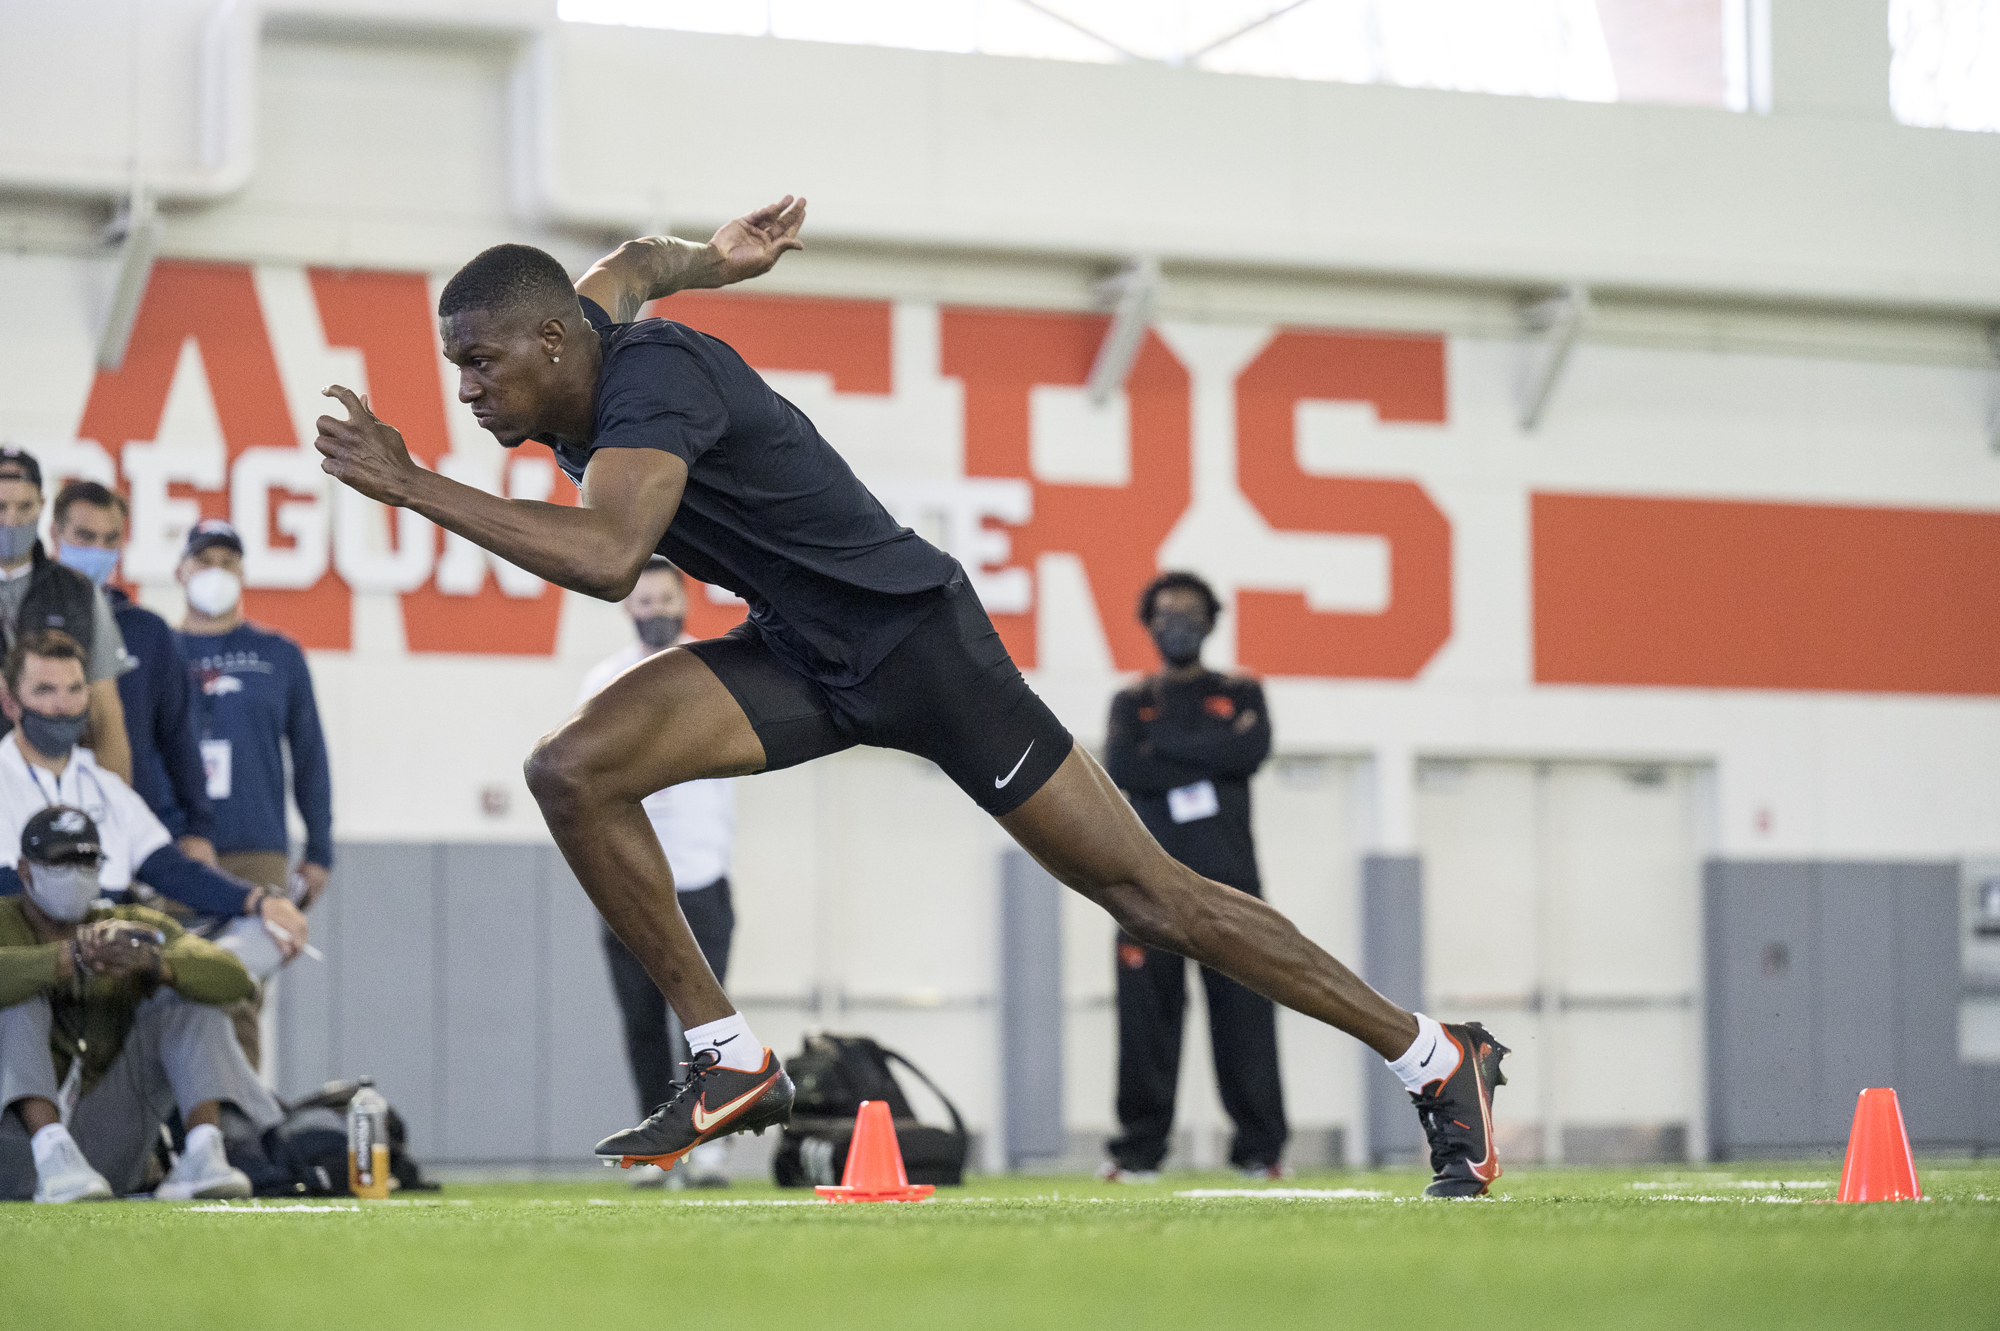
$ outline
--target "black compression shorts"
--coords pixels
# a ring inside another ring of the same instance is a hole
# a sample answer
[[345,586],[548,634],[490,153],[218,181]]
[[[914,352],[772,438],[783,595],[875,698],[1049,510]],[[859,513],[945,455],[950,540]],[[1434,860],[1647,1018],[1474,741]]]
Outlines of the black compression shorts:
[[934,762],[983,809],[997,817],[1017,809],[1050,778],[1072,749],[1072,736],[1024,680],[970,586],[962,581],[938,594],[938,604],[864,681],[851,687],[832,689],[785,666],[766,646],[758,628],[747,620],[725,635],[686,646],[714,672],[742,708],[764,746],[767,771],[789,767],[860,744],[903,750]]

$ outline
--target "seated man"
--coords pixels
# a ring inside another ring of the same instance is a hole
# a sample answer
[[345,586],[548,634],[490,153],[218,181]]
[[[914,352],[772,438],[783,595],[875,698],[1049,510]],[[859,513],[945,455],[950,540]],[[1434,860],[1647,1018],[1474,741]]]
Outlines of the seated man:
[[[157,893],[182,903],[197,915],[225,919],[240,917],[253,928],[250,942],[275,942],[283,959],[296,955],[308,939],[305,917],[289,899],[188,858],[146,803],[120,778],[98,766],[91,751],[78,745],[88,718],[89,699],[80,645],[62,631],[42,629],[22,634],[0,663],[0,710],[16,727],[0,740],[0,846],[15,845],[28,819],[49,805],[62,804],[83,810],[100,829],[103,855],[99,883],[108,894],[130,893],[142,901]],[[21,890],[12,869],[0,869],[0,893]]]
[[248,1066],[221,1006],[251,993],[251,977],[234,957],[146,907],[97,905],[99,868],[105,859],[95,823],[80,810],[57,804],[30,817],[19,841],[24,894],[0,899],[0,1198],[56,1202],[103,1199],[138,1190],[161,1125],[177,1104],[188,1127],[185,1150],[153,1195],[164,1200],[249,1196],[250,1181],[227,1163],[218,1122],[223,1104],[231,1104],[263,1131],[281,1121],[283,1111]]

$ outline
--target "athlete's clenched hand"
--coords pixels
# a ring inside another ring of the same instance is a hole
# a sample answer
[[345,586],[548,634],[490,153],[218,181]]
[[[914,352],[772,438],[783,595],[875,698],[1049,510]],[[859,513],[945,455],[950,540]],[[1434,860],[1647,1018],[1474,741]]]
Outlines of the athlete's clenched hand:
[[339,401],[350,415],[347,421],[324,415],[318,418],[315,446],[324,457],[322,470],[364,495],[392,505],[401,503],[404,480],[417,469],[398,430],[375,417],[365,400],[344,386],[332,385],[322,393]]
[[782,199],[726,224],[715,233],[710,242],[721,258],[721,286],[762,275],[773,267],[784,252],[805,248],[797,236],[805,218],[806,200],[788,195]]

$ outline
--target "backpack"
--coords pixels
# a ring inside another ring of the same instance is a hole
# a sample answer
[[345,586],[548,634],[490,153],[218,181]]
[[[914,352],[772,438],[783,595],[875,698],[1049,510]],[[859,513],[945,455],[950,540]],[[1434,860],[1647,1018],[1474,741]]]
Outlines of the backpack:
[[[785,1062],[796,1089],[791,1123],[783,1129],[773,1160],[773,1180],[783,1188],[840,1183],[860,1102],[877,1099],[889,1105],[909,1182],[951,1186],[961,1185],[970,1142],[957,1106],[910,1060],[866,1037],[819,1033],[808,1035],[803,1049]],[[900,1064],[940,1101],[953,1124],[949,1129],[920,1124],[890,1064]]]
[[[256,1196],[350,1196],[345,1108],[361,1085],[358,1080],[328,1082],[316,1093],[285,1105],[286,1118],[260,1135],[241,1119],[245,1132],[224,1134],[228,1162],[249,1176]],[[407,1128],[393,1106],[388,1111],[390,1171],[403,1191],[436,1191],[440,1185],[424,1179],[417,1163],[406,1153]]]

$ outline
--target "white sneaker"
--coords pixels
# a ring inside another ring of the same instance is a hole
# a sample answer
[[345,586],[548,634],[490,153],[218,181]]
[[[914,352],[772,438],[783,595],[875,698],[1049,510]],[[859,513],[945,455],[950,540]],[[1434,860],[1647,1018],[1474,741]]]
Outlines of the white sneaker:
[[110,1200],[115,1194],[106,1179],[92,1167],[78,1145],[61,1124],[52,1124],[38,1131],[31,1140],[38,1182],[33,1199],[35,1203],[61,1203]]
[[686,1159],[687,1186],[693,1188],[724,1188],[730,1186],[728,1167],[729,1144],[727,1139],[714,1139],[694,1147]]
[[226,1158],[222,1136],[213,1124],[204,1124],[189,1131],[185,1149],[153,1195],[157,1201],[246,1198],[253,1194],[252,1184],[244,1172],[229,1165]]

